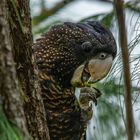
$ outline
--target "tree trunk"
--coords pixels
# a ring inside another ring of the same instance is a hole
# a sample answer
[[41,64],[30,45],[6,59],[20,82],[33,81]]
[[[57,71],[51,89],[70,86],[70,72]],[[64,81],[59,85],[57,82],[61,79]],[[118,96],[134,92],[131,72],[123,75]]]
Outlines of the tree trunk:
[[[8,114],[10,114],[10,117],[8,116],[12,121],[14,120],[16,124],[20,127],[24,126],[26,131],[26,123],[28,128],[29,132],[34,139],[39,140],[49,140],[49,137],[47,125],[45,117],[45,112],[42,100],[38,83],[35,72],[31,45],[32,45],[31,22],[29,4],[29,0],[2,0],[0,3],[0,14],[2,14],[0,17],[0,33],[1,31],[0,40],[1,41],[0,48],[0,78],[2,78],[0,82],[0,95],[3,99],[1,103],[5,105],[5,109]],[[18,83],[16,79],[16,74],[17,72]],[[17,116],[14,119],[13,116]],[[9,27],[7,26],[9,22]],[[26,121],[24,120],[26,116]],[[7,3],[8,9],[6,6]],[[12,43],[9,41],[12,40]],[[23,102],[23,107],[22,105]]]
[[[17,78],[16,75],[16,71],[13,58],[12,51],[12,46],[11,37],[9,33],[9,26],[6,18],[7,14],[7,10],[6,9],[7,7],[6,2],[5,0],[1,0],[0,5],[0,108],[5,111],[6,114],[10,121],[11,122],[14,124],[22,131],[24,140],[28,140],[29,139],[28,130],[27,132],[25,117],[21,100],[20,95]],[[3,133],[5,132],[0,132]]]

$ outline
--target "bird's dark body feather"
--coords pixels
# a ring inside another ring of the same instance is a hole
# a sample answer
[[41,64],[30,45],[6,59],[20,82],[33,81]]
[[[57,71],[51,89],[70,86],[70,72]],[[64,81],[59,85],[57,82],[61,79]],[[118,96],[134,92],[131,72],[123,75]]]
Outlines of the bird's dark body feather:
[[[83,138],[86,127],[86,122],[82,119],[81,114],[81,110],[78,102],[74,94],[74,89],[71,84],[70,81],[72,77],[75,70],[79,65],[88,60],[98,52],[102,50],[106,51],[110,51],[115,57],[116,53],[116,47],[112,48],[114,43],[114,39],[111,33],[99,24],[95,22],[83,23],[70,23],[68,22],[61,25],[54,26],[53,28],[34,44],[33,48],[35,53],[35,60],[38,67],[39,74],[38,75],[41,86],[42,91],[42,95],[46,112],[46,116],[49,129],[50,137],[51,140],[79,140]],[[86,41],[90,41],[94,47],[93,46],[93,51],[87,54],[81,48],[81,44]]]

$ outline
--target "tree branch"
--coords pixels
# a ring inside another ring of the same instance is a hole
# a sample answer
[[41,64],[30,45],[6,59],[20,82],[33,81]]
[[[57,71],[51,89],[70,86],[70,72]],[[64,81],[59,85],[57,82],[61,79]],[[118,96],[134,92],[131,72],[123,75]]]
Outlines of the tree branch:
[[128,140],[133,140],[134,138],[134,130],[133,113],[132,109],[131,94],[131,82],[129,60],[129,54],[127,44],[127,39],[125,23],[125,19],[123,9],[123,1],[121,0],[114,0],[115,6],[117,17],[119,29],[120,42],[122,54],[123,64],[124,79],[125,91],[125,104],[126,112],[127,128],[127,132]]
[[29,5],[29,1],[27,0],[20,0],[12,1],[14,0],[9,0],[8,3],[8,14],[9,18],[10,30],[12,36],[13,46],[13,50],[14,58],[16,65],[17,74],[20,85],[23,101],[24,99],[24,108],[25,116],[27,121],[28,129],[33,139],[38,140],[49,140],[49,135],[46,118],[45,111],[38,82],[35,72],[34,61],[33,63],[34,58],[32,54],[32,43],[33,43],[31,31],[31,22]]

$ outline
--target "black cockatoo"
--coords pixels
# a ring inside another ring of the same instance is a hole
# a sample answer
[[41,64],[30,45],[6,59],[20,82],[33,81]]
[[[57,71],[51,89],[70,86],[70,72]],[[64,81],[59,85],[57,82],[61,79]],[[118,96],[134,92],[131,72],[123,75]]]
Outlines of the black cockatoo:
[[88,21],[84,23],[76,23],[66,22],[60,25],[53,26],[50,30],[34,43],[33,48],[34,49],[35,61],[38,68],[38,74],[40,85],[41,85],[42,95],[46,112],[46,116],[49,129],[50,139],[53,140],[78,140],[82,139],[86,128],[86,121],[83,119],[80,106],[75,96],[74,91],[75,87],[83,87],[85,82],[90,82],[94,83],[105,77],[108,73],[112,65],[113,59],[115,58],[117,50],[115,40],[111,32],[99,23],[95,21]]

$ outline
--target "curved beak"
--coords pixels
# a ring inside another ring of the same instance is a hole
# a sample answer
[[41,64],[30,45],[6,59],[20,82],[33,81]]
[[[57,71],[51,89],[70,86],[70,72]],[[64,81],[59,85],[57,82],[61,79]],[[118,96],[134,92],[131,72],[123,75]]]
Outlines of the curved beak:
[[111,68],[113,60],[113,58],[114,57],[111,56],[107,57],[107,58],[103,60],[99,59],[91,59],[89,62],[87,68],[88,66],[88,70],[91,77],[88,82],[96,82],[104,78],[109,72],[109,71]]
[[104,78],[108,73],[112,65],[113,59],[113,57],[112,56],[108,56],[106,59],[102,60],[103,59],[98,59],[94,58],[89,61],[87,65],[85,64],[80,65],[75,71],[71,80],[71,84],[76,87],[79,87],[84,86],[85,82],[92,83],[94,83]]

